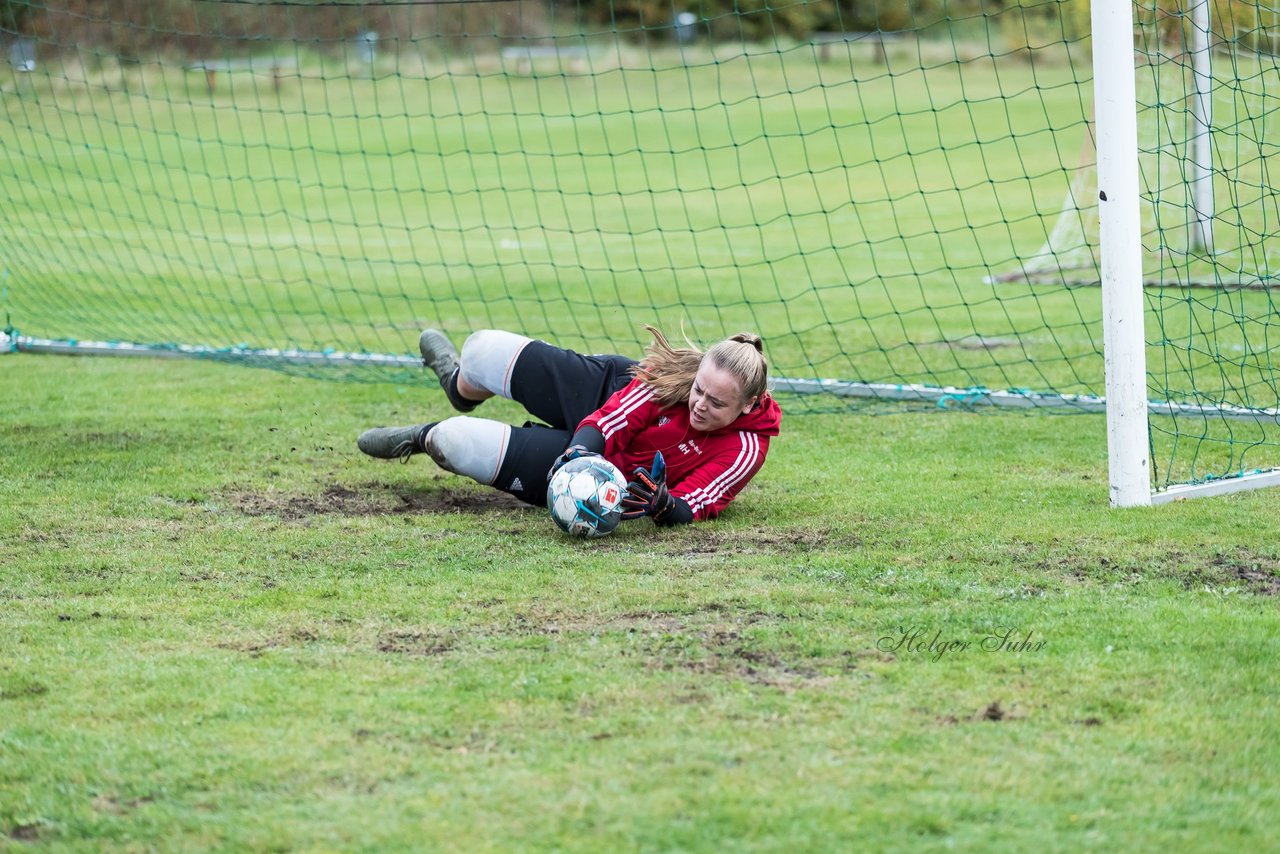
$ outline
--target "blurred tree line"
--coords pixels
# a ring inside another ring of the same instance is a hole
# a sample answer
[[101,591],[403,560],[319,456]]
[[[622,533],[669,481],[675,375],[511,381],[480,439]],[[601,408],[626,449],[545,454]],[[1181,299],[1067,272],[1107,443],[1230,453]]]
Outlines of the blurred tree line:
[[[512,39],[613,32],[633,41],[671,38],[676,14],[693,13],[701,39],[763,41],[779,38],[805,40],[814,32],[917,31],[924,37],[990,40],[994,49],[1018,50],[1084,38],[1089,32],[1089,0],[472,0],[460,3],[405,5],[299,0],[283,5],[266,0],[0,0],[0,29],[64,46],[78,45],[127,57],[174,49],[195,56],[253,47],[255,43],[278,39],[313,43],[319,47],[349,39],[365,29],[377,32],[383,40],[417,41],[436,38],[458,43],[477,38]],[[1210,0],[1212,28],[1217,42],[1238,42],[1251,49],[1274,53],[1280,37],[1280,14],[1269,0]],[[1191,0],[1140,0],[1134,11],[1142,29],[1139,45],[1157,40],[1161,50],[1174,50],[1188,38]]]
[[230,52],[262,50],[262,44],[280,40],[308,44],[320,49],[352,39],[362,31],[378,32],[380,41],[442,38],[459,42],[474,37],[517,38],[551,31],[550,10],[545,2],[482,0],[460,3],[418,5],[297,0],[284,4],[263,0],[0,0],[0,29],[37,38],[46,43],[66,47],[77,46],[124,57],[176,51],[192,56],[207,56]]

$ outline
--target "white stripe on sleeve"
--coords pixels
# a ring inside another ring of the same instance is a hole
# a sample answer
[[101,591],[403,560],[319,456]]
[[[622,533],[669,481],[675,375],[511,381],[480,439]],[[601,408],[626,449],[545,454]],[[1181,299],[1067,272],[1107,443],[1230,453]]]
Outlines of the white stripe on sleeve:
[[738,483],[751,474],[753,468],[760,457],[758,436],[754,433],[744,431],[739,433],[742,444],[742,448],[734,462],[729,468],[705,486],[695,490],[683,498],[695,513],[702,508],[713,505]]
[[648,401],[653,395],[652,390],[640,385],[630,393],[624,396],[620,403],[619,409],[602,419],[597,425],[606,440],[625,426],[629,415]]

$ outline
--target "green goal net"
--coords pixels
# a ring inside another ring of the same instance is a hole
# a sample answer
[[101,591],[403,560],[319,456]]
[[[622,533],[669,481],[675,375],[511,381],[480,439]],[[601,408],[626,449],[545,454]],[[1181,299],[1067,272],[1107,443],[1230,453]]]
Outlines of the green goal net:
[[[356,381],[420,381],[413,354],[418,329],[506,328],[590,352],[639,353],[645,322],[706,342],[745,328],[764,336],[780,393],[797,392],[787,409],[1014,406],[1075,412],[1101,409],[1103,359],[1094,164],[1088,8],[1084,2],[699,2],[408,2],[0,0],[0,38],[9,62],[0,67],[0,303],[12,340],[31,347],[189,353]],[[1138,10],[1139,103],[1154,485],[1226,477],[1279,462],[1276,371],[1270,360],[1278,213],[1267,161],[1276,147],[1276,13],[1260,4],[1215,3],[1212,21],[1212,248],[1195,242],[1195,93],[1186,9],[1166,4]]]

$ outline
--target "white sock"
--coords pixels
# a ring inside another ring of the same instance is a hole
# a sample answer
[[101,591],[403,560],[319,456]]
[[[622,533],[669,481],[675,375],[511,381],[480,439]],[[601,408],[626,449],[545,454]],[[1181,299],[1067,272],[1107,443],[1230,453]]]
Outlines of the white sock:
[[518,356],[533,339],[501,330],[480,330],[469,336],[464,343],[460,354],[461,376],[471,385],[507,399],[511,398],[511,374]]
[[455,416],[439,423],[428,432],[425,442],[426,451],[442,469],[471,478],[484,485],[493,485],[504,458],[510,437],[510,426],[497,421],[467,416]]

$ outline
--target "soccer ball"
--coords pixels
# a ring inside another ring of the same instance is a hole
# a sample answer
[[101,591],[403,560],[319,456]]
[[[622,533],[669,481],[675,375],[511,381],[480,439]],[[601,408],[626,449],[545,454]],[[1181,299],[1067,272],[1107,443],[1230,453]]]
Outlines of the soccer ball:
[[622,509],[621,504],[627,482],[618,468],[600,456],[590,456],[571,460],[557,471],[548,485],[547,502],[552,518],[559,527],[570,535],[589,537],[602,537],[614,532],[621,519]]

